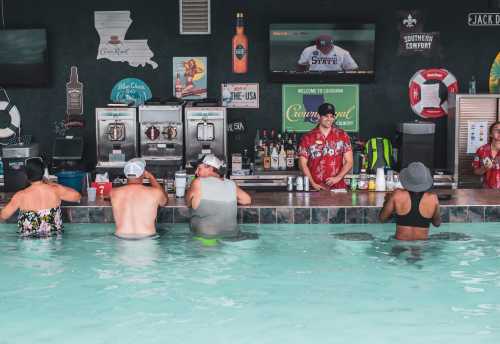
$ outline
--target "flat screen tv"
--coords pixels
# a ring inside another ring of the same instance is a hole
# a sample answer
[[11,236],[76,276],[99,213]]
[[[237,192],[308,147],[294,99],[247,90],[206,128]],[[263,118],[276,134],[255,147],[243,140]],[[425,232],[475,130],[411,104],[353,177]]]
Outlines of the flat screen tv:
[[8,29],[6,30],[0,30],[0,86],[31,86],[35,87],[46,86],[49,81],[49,72],[47,42],[47,33],[45,29]]
[[271,80],[276,81],[316,82],[320,81],[333,82],[365,82],[374,80],[375,72],[375,23],[356,24],[334,23],[276,23],[270,25],[269,34],[270,45],[269,52],[269,65]]

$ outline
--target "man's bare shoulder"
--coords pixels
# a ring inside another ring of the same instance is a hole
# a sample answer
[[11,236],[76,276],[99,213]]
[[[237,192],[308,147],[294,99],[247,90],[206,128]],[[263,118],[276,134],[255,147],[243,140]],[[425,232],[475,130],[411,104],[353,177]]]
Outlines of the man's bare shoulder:
[[199,178],[195,178],[191,183],[190,187],[193,188],[199,188],[201,185],[201,178],[197,177]]
[[124,195],[125,194],[149,194],[147,193],[156,194],[162,194],[162,191],[156,188],[150,186],[135,184],[131,184],[133,185],[126,185],[118,187],[112,189],[112,193],[120,194]]
[[113,197],[113,195],[117,195],[124,194],[132,192],[135,192],[144,186],[140,185],[123,185],[121,186],[113,187],[111,190],[111,197]]
[[122,189],[123,189],[127,186],[113,186],[110,192],[112,196],[114,193],[115,195],[121,193]]

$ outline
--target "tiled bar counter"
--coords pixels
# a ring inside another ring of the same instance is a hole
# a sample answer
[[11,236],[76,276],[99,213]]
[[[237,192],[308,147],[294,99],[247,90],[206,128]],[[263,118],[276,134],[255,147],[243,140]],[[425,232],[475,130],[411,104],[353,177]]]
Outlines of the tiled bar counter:
[[[238,207],[238,223],[287,224],[301,224],[378,223],[378,213],[383,204],[385,193],[381,192],[359,192],[335,193],[323,191],[319,192],[296,192],[292,193],[282,192],[255,192],[251,193],[253,200],[251,205]],[[476,189],[460,189],[456,190],[437,190],[438,194],[450,194],[452,199],[440,201],[442,222],[500,222],[500,191],[496,190]],[[63,215],[65,223],[113,223],[112,209],[109,200],[99,198],[96,202],[88,203],[85,198],[79,203],[67,203],[62,206]],[[169,204],[159,209],[157,222],[162,223],[187,223],[189,218],[189,210],[185,205],[184,199],[174,197],[170,195]],[[0,194],[2,208],[12,194]],[[13,216],[8,222],[15,222],[17,216]]]

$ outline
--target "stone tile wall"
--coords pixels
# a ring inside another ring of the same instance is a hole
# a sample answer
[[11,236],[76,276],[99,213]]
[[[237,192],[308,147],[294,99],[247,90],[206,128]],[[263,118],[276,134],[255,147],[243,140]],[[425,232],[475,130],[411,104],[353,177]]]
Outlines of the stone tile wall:
[[[381,208],[375,207],[333,207],[329,208],[271,207],[256,208],[252,207],[243,207],[238,209],[238,222],[245,224],[333,224],[363,224],[378,223],[378,214]],[[441,217],[443,222],[456,223],[489,222],[500,222],[500,206],[441,206]],[[62,207],[63,219],[68,223],[113,223],[113,218],[111,207],[91,207],[80,206],[76,207]],[[182,207],[165,207],[158,210],[158,223],[184,223],[189,222],[189,209]],[[8,222],[15,222],[17,216],[13,216]]]

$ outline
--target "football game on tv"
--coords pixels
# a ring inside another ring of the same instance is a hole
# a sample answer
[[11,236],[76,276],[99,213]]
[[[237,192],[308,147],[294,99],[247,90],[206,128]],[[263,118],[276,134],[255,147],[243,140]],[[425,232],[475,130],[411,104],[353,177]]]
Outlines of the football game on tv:
[[358,82],[373,81],[375,73],[375,24],[371,23],[367,24],[283,23],[270,24],[269,36],[270,40],[269,64],[272,81],[295,81],[304,82],[311,81]]

